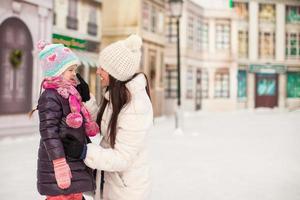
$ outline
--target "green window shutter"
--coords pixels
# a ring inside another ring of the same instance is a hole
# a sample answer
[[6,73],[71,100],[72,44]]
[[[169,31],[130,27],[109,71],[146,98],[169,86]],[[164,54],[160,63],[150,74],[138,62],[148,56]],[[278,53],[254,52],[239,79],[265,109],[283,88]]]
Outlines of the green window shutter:
[[238,97],[241,98],[246,98],[247,96],[247,74],[245,70],[239,70],[238,73]]
[[287,75],[287,97],[290,98],[300,98],[300,72],[288,72]]

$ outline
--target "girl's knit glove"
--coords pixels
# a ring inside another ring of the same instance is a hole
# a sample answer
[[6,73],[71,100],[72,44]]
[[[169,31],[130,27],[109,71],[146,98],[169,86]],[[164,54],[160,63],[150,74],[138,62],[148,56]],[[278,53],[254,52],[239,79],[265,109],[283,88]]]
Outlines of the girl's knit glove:
[[89,86],[86,82],[80,75],[78,72],[76,75],[79,82],[79,83],[76,87],[76,88],[80,95],[82,99],[82,102],[85,102],[90,100],[90,93]]
[[64,189],[65,189],[69,188],[71,184],[71,180],[72,176],[70,168],[68,164],[67,163],[65,158],[58,158],[60,159],[53,160],[54,169],[55,175],[56,180],[59,188]]

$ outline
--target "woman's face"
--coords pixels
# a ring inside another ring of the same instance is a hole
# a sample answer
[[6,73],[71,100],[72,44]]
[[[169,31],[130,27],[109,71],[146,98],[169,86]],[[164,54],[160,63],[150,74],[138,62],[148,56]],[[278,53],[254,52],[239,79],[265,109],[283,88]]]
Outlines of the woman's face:
[[109,85],[109,75],[105,70],[100,67],[97,69],[97,70],[96,74],[100,76],[100,80],[102,88],[103,87],[105,87]]
[[65,80],[72,81],[76,81],[76,72],[78,67],[77,65],[73,65],[71,66],[65,70],[62,74],[62,75]]

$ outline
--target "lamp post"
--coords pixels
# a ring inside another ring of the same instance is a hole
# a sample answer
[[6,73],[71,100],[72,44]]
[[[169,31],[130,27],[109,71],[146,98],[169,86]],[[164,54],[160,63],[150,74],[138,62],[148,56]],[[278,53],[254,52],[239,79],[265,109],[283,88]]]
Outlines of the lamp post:
[[179,117],[181,102],[181,96],[180,73],[181,75],[180,68],[180,18],[182,14],[182,10],[183,0],[169,0],[169,5],[170,17],[176,19],[177,38],[177,109],[175,118],[176,122],[176,129],[180,128],[179,127]]

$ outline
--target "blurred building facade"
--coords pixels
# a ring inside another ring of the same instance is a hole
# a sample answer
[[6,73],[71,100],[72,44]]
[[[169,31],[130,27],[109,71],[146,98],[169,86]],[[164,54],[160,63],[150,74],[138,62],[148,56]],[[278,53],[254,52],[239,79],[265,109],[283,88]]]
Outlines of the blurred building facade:
[[[222,9],[202,7],[189,0],[185,0],[183,8],[183,14],[181,18],[180,31],[181,63],[181,83],[182,87],[181,94],[183,110],[196,110],[200,109],[214,111],[232,110],[236,109],[265,107],[287,109],[300,108],[300,89],[299,58],[300,38],[299,34],[300,22],[300,2],[293,0],[282,1],[278,0],[268,1],[261,0],[249,1],[244,0],[234,1],[234,8],[229,8],[229,3]],[[176,23],[167,17],[166,24],[167,42],[165,52],[166,69],[165,74],[165,113],[173,113],[176,107],[177,88],[176,55]]]
[[[182,106],[184,110],[197,110],[201,109],[208,110],[231,110],[235,108],[237,99],[236,91],[237,79],[236,80],[237,72],[237,37],[236,32],[237,26],[234,13],[229,9],[224,9],[220,10],[204,8],[189,0],[185,0],[183,6],[182,16],[180,20],[180,37],[181,59],[181,84],[182,88],[181,92]],[[176,24],[172,19],[168,18],[166,36],[168,44],[167,44],[165,61],[166,65],[165,92],[166,102],[165,113],[173,113],[176,106],[177,90],[177,74],[176,69],[177,65],[176,54]]]
[[238,108],[245,108],[270,107],[275,107],[292,109],[300,107],[300,27],[300,2],[295,0],[290,0],[282,1],[278,0],[268,1],[259,0],[257,1],[234,1],[234,11],[238,17]]
[[96,72],[98,65],[98,55],[100,50],[102,29],[101,31],[101,24],[102,0],[54,0],[53,15],[53,28],[52,39],[53,43],[62,43],[66,46],[70,47],[76,54],[79,58],[81,62],[81,66],[79,66],[79,72],[82,76],[89,84],[91,93],[95,95],[98,101],[100,98],[100,82],[96,76]]
[[[176,22],[168,17],[168,0],[129,0],[113,0],[8,0],[1,1],[0,12],[0,88],[0,135],[32,133],[37,130],[37,115],[32,119],[28,119],[27,113],[37,105],[42,77],[42,71],[38,65],[36,43],[41,39],[65,44],[74,50],[81,60],[80,72],[90,86],[91,91],[100,100],[100,82],[96,75],[99,51],[112,42],[122,39],[133,33],[140,34],[143,40],[142,55],[140,70],[148,76],[151,88],[151,93],[155,115],[171,114],[175,111],[177,94]],[[233,9],[228,4],[215,7],[209,7],[196,4],[196,0],[185,0],[183,6],[183,12],[180,22],[181,74],[181,92],[182,106],[185,111],[201,110],[217,111],[264,107],[276,107],[284,109],[300,108],[300,1],[294,0],[235,0]],[[212,0],[200,0],[203,2]]]
[[1,76],[0,81],[0,135],[6,135],[30,133],[36,132],[38,123],[36,116],[29,120],[27,113],[33,109],[37,104],[37,100],[39,96],[40,85],[42,77],[42,73],[41,69],[38,65],[38,61],[37,56],[38,52],[36,46],[37,42],[42,39],[51,40],[52,26],[52,13],[53,5],[51,0],[20,0],[16,1],[12,0],[1,1],[0,12],[0,72]]
[[165,36],[164,31],[165,23],[164,25],[165,11],[165,0],[132,0],[128,1],[120,0],[103,0],[103,6],[102,23],[103,27],[102,38],[102,48],[113,42],[124,38],[133,33],[139,34],[142,38],[143,42],[142,53],[142,57],[140,71],[144,72],[148,77],[151,88],[151,94],[154,110],[156,116],[163,114],[164,100],[164,87],[163,83],[164,69],[164,58]]

